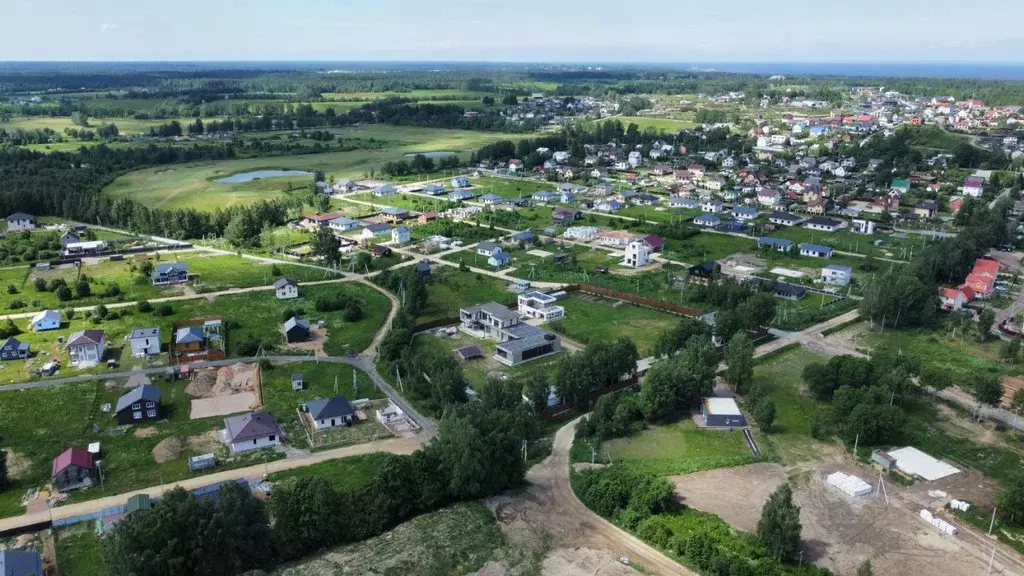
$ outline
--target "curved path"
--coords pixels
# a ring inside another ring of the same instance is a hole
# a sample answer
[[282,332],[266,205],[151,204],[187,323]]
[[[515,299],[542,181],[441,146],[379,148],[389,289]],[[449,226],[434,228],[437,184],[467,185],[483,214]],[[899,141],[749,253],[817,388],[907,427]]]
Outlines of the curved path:
[[630,563],[658,576],[696,576],[693,572],[669,558],[661,552],[604,519],[585,506],[574,493],[570,484],[570,462],[569,453],[574,439],[576,426],[581,418],[577,418],[558,430],[554,440],[551,455],[528,471],[526,480],[546,491],[557,508],[556,512],[564,518],[585,529],[588,537],[617,556],[627,557]]

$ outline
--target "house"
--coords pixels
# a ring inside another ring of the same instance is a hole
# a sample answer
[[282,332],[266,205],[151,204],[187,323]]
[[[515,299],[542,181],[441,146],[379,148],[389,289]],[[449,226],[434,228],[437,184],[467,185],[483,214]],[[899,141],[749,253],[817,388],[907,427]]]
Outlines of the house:
[[452,188],[462,188],[470,186],[470,183],[468,178],[464,176],[458,176],[451,178],[450,183]]
[[891,184],[890,189],[891,191],[895,191],[905,195],[910,191],[911,184],[909,179],[894,179]]
[[626,230],[609,230],[600,232],[598,239],[598,243],[602,245],[623,248],[635,239],[639,238],[637,235]]
[[715,216],[708,214],[704,214],[695,218],[693,221],[695,225],[705,227],[718,227],[721,223],[721,219]]
[[338,217],[328,221],[327,225],[334,233],[341,233],[353,230],[358,229],[361,224],[360,221],[351,218],[343,217]]
[[504,198],[493,193],[489,193],[482,196],[480,200],[483,204],[489,206],[500,205],[504,203]]
[[789,240],[764,236],[758,238],[758,243],[757,245],[759,249],[768,249],[783,252],[787,252],[793,247],[793,242]]
[[364,240],[371,240],[378,237],[386,236],[391,234],[392,226],[390,223],[375,223],[364,226],[358,237]]
[[102,361],[105,351],[105,339],[103,330],[81,330],[71,334],[64,348],[70,354],[70,365],[80,367],[87,367],[92,366]]
[[509,173],[513,174],[517,172],[523,168],[523,162],[518,159],[512,159],[508,161],[507,169]]
[[431,211],[427,211],[420,214],[417,220],[418,224],[427,224],[436,220],[437,216],[436,212]]
[[959,288],[972,290],[976,298],[988,298],[994,293],[995,285],[995,281],[998,275],[999,263],[993,260],[981,259],[977,259],[973,268]]
[[796,301],[803,299],[806,295],[806,289],[800,286],[795,285],[783,282],[779,282],[776,286],[776,297],[787,300]]
[[346,179],[340,179],[334,184],[332,188],[335,193],[346,193],[355,190],[356,185],[353,181]]
[[970,300],[966,294],[967,289],[960,289],[944,287],[938,287],[939,299],[939,305],[940,309],[953,312],[961,310]]
[[833,249],[827,246],[808,243],[799,244],[800,255],[821,258],[831,258],[833,254]]
[[388,206],[381,209],[380,214],[382,218],[389,222],[396,223],[410,218],[411,217],[407,209]]
[[473,199],[476,195],[468,190],[461,189],[453,191],[449,194],[449,198],[453,201],[465,201]]
[[337,215],[332,213],[333,214],[319,214],[305,215],[300,222],[300,226],[304,228],[314,229],[326,226],[328,226],[330,221],[338,217]]
[[341,395],[325,399],[317,399],[306,402],[303,406],[303,411],[308,413],[315,429],[320,430],[350,425],[356,418],[355,411],[347,399]]
[[107,250],[107,245],[105,241],[101,240],[88,241],[68,243],[63,250],[64,257],[80,257],[97,256],[103,253]]
[[487,263],[491,266],[497,268],[505,266],[511,263],[511,255],[500,248],[497,252],[488,257]]
[[138,422],[154,420],[162,418],[164,413],[161,401],[161,389],[148,384],[143,384],[132,389],[119,398],[113,415],[120,424],[130,424]]
[[229,445],[232,453],[237,453],[281,445],[281,430],[273,415],[265,411],[229,417],[225,419],[225,440]]
[[743,428],[747,426],[747,421],[736,402],[733,398],[729,398],[709,397],[702,400],[701,407],[701,415],[706,426],[713,427]]
[[0,345],[0,360],[6,360],[25,359],[30,356],[30,344],[26,342],[21,342],[13,336],[3,341]]
[[932,218],[938,213],[938,206],[936,202],[932,200],[927,200],[916,205],[913,211],[914,214],[921,218]]
[[709,200],[702,203],[700,207],[703,212],[712,213],[720,213],[724,210],[723,203],[716,201]]
[[688,267],[688,277],[691,282],[696,282],[704,284],[709,284],[717,281],[721,274],[721,267],[719,263],[712,260]]
[[552,222],[554,225],[566,227],[570,226],[577,218],[581,213],[576,210],[565,208],[555,208],[552,213]]
[[126,337],[133,357],[140,358],[159,355],[161,350],[161,332],[159,327],[147,327],[143,328],[136,328]]
[[877,224],[872,220],[855,218],[851,220],[851,231],[860,234],[872,234],[875,232]]
[[175,352],[178,354],[189,352],[195,352],[203,350],[206,340],[206,335],[202,326],[197,325],[180,327],[175,334]]
[[93,456],[89,451],[79,448],[69,448],[53,460],[51,471],[51,484],[54,490],[61,492],[67,492],[73,490],[92,486],[94,482],[94,465]]
[[827,284],[846,286],[850,283],[852,276],[852,268],[846,266],[835,264],[830,264],[821,269],[821,281]]
[[392,243],[400,245],[411,241],[411,232],[409,228],[405,226],[398,226],[392,230]]
[[62,248],[66,248],[70,244],[72,244],[80,242],[80,237],[72,232],[66,230],[61,236],[60,240]]
[[639,194],[630,199],[634,204],[639,205],[651,206],[656,205],[660,202],[660,199],[656,196],[648,194]]
[[310,321],[293,316],[283,323],[283,331],[287,342],[292,343],[308,341],[311,335],[310,328]]
[[635,268],[643,267],[650,263],[651,248],[643,239],[634,239],[626,247],[624,259],[621,263],[625,266]]
[[757,209],[755,208],[743,206],[735,206],[732,211],[734,217],[740,220],[747,221],[756,219],[759,213]]
[[420,262],[415,265],[416,270],[419,276],[424,277],[428,277],[432,274],[431,263],[429,259],[424,258]]
[[643,240],[650,248],[652,252],[659,252],[663,251],[665,244],[665,240],[661,236],[655,235],[648,235],[643,238]]
[[445,194],[445,189],[442,185],[436,184],[427,184],[423,189],[423,193],[433,196],[439,196]]
[[280,300],[297,298],[299,295],[299,284],[294,280],[284,277],[275,281],[273,285],[276,294],[276,298]]
[[4,550],[0,550],[0,576],[41,576],[45,574],[41,557],[36,551],[22,551],[8,549]]
[[588,242],[598,238],[599,233],[596,227],[588,226],[574,226],[567,228],[563,235],[564,238]]
[[599,202],[593,207],[597,211],[609,213],[618,211],[623,206],[618,200],[612,199],[610,200],[604,200]]
[[392,196],[398,193],[397,188],[393,185],[389,184],[385,184],[372,189],[372,196],[379,197],[387,197]]
[[785,212],[777,212],[769,216],[769,222],[773,224],[784,226],[793,226],[803,222],[804,219],[798,216]]
[[539,319],[547,321],[563,318],[565,315],[564,307],[555,305],[557,298],[548,294],[536,291],[529,291],[518,296],[517,300],[518,312],[521,317]]
[[556,335],[522,322],[517,314],[500,304],[492,302],[460,309],[460,330],[474,336],[498,341],[494,358],[505,365],[513,366],[560,351],[560,338]]
[[151,277],[153,286],[159,286],[184,283],[188,281],[188,264],[181,262],[175,262],[171,263],[165,263],[157,264]]
[[772,189],[763,189],[757,192],[757,200],[758,204],[769,207],[778,205],[781,202],[782,198],[781,194],[776,190]]
[[840,229],[843,222],[827,218],[816,217],[808,220],[804,223],[805,227],[809,229],[830,232],[834,232]]
[[478,255],[490,257],[503,251],[501,247],[496,242],[488,241],[477,243],[476,252]]
[[37,332],[49,330],[59,329],[61,325],[61,312],[56,310],[51,310],[47,309],[35,315],[30,319],[29,329]]
[[535,233],[532,231],[532,227],[525,230],[511,234],[506,238],[509,243],[528,245],[532,245],[536,237]]
[[963,194],[970,197],[977,198],[981,196],[983,192],[985,180],[979,176],[971,176],[966,179],[962,189]]
[[10,215],[6,218],[8,232],[15,232],[35,229],[36,226],[34,217],[28,214],[18,212]]
[[531,198],[534,202],[542,204],[546,204],[555,201],[557,197],[552,191],[541,190],[532,194]]
[[698,207],[698,203],[695,199],[679,196],[672,196],[669,201],[669,206],[673,208],[691,209],[695,209]]

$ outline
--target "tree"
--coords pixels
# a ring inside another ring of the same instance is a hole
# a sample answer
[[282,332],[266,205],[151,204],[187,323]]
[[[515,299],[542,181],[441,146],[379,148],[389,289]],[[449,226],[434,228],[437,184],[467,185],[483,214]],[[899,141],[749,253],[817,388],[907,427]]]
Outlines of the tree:
[[338,515],[337,510],[340,506],[338,495],[322,477],[297,477],[275,485],[274,496],[270,501],[269,510],[274,519],[273,538],[278,551],[286,559],[293,559],[302,557],[327,546],[338,542],[342,519]]
[[978,315],[978,339],[983,341],[988,340],[991,336],[991,330],[995,322],[995,312],[990,308],[986,308]]
[[1020,338],[1012,337],[1005,345],[1003,349],[1003,358],[1011,364],[1015,364],[1020,356],[1021,347]]
[[784,483],[775,490],[763,507],[762,514],[757,526],[757,536],[761,545],[765,547],[771,556],[781,561],[794,559],[799,547],[802,529],[799,517],[800,508],[794,504],[792,489],[789,483]]
[[1024,413],[1024,388],[1020,389],[1017,389],[1014,393],[1011,400],[1011,410],[1018,415]]
[[75,111],[71,113],[71,120],[74,125],[82,127],[89,127],[89,121],[88,116],[84,113],[79,111]]
[[998,404],[1002,398],[1003,392],[1002,386],[997,376],[981,376],[976,382],[972,392],[975,398],[980,404],[994,406]]
[[76,282],[75,289],[75,293],[77,298],[88,298],[91,294],[91,287],[87,279],[81,278]]
[[727,344],[725,353],[727,365],[726,376],[733,385],[738,393],[744,393],[751,381],[753,375],[754,361],[753,363],[754,346],[745,332],[741,331],[735,334]]
[[329,264],[335,264],[339,262],[340,258],[340,242],[330,229],[326,227],[318,227],[314,232],[311,239],[311,249],[314,254],[322,258]]
[[70,300],[74,297],[71,291],[66,285],[60,285],[55,291],[55,296],[57,300],[62,302],[65,301]]
[[344,319],[349,322],[356,322],[363,318],[363,310],[359,300],[353,299],[348,302],[345,308]]
[[759,430],[765,433],[769,431],[774,422],[776,415],[776,405],[774,401],[766,396],[758,400],[753,406],[752,415],[753,415]]
[[1008,517],[1010,523],[1019,526],[1024,525],[1024,482],[1018,480],[999,496],[997,506],[1004,516]]

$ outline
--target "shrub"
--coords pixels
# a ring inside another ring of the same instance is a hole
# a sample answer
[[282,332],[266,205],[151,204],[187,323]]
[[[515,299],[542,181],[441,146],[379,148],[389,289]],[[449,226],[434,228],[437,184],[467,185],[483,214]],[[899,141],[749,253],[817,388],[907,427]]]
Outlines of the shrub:
[[62,285],[57,287],[54,293],[57,300],[62,302],[70,300],[74,297],[71,291],[66,285]]
[[344,319],[349,322],[356,322],[362,319],[364,314],[362,307],[357,300],[352,300],[345,306]]
[[62,316],[64,320],[69,321],[73,320],[76,316],[76,312],[73,308],[69,308],[62,311]]
[[9,308],[14,310],[26,307],[26,305],[22,300],[14,299],[9,304]]
[[66,281],[62,278],[56,278],[49,281],[48,288],[49,292],[54,292],[58,290],[62,286],[67,286]]
[[240,340],[236,345],[236,354],[239,356],[253,356],[258,352],[261,345],[261,341],[254,339],[249,339],[245,340]]
[[174,311],[171,305],[167,304],[164,304],[156,309],[155,314],[158,316],[164,317],[172,315]]
[[121,290],[118,284],[114,283],[109,283],[106,287],[103,293],[103,296],[108,297],[116,297],[121,295]]
[[143,313],[147,313],[152,312],[153,308],[152,304],[146,300],[142,300],[136,303],[136,307],[139,312]]
[[33,283],[35,290],[39,292],[43,292],[47,291],[47,283],[45,279],[41,278],[36,278]]
[[18,291],[17,287],[13,284],[9,284],[7,288],[7,293],[12,295],[18,293]]
[[107,308],[101,304],[94,308],[94,316],[98,317],[101,319],[106,318],[109,312]]

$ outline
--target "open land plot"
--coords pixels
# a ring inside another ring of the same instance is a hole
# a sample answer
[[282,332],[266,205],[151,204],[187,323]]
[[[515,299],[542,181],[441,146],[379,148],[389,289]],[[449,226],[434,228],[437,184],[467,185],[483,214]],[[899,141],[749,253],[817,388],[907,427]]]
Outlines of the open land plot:
[[455,336],[440,337],[433,334],[419,334],[414,341],[414,348],[421,350],[432,350],[438,354],[455,356],[456,349],[467,346],[476,346],[482,351],[482,357],[462,362],[465,379],[479,392],[490,377],[508,377],[524,382],[538,374],[550,375],[561,356],[566,353],[564,343],[562,352],[510,367],[495,360],[497,341],[477,338],[459,331]]
[[291,478],[321,478],[330,484],[335,490],[347,492],[357,492],[368,486],[384,463],[391,455],[381,452],[375,452],[366,454],[328,460],[307,466],[272,473],[268,476],[268,480],[275,483]]
[[507,199],[528,198],[534,193],[542,190],[555,191],[557,184],[519,178],[510,178],[490,176],[485,176],[471,179],[472,191],[479,196],[494,194]]
[[684,129],[690,129],[700,125],[695,122],[665,118],[634,116],[617,116],[605,120],[617,120],[625,126],[632,124],[636,124],[641,131],[647,128],[652,128],[657,131],[668,133],[677,133]]
[[213,181],[234,174],[263,169],[321,170],[335,178],[357,178],[388,161],[402,159],[406,153],[437,151],[470,152],[489,142],[516,137],[505,134],[410,127],[361,126],[336,130],[344,137],[372,138],[394,144],[386,147],[314,154],[192,163],[150,168],[132,172],[115,180],[104,192],[114,197],[129,197],[154,208],[191,208],[210,211],[216,208],[243,204],[281,196],[290,186],[302,188],[310,182],[310,176],[274,178],[236,184],[221,184]]
[[458,318],[460,308],[491,301],[506,304],[515,302],[515,295],[507,290],[508,282],[468,271],[464,272],[445,265],[435,267],[435,271],[428,283],[428,298],[426,307],[417,319],[418,322],[425,322],[442,318]]
[[[213,440],[212,433],[223,426],[223,418],[189,419],[190,396],[185,392],[186,382],[154,382],[162,389],[162,403],[168,415],[165,419],[141,426],[119,426],[111,413],[102,411],[104,404],[116,405],[117,400],[125,391],[122,379],[109,388],[102,380],[25,390],[0,392],[0,426],[5,432],[5,447],[29,462],[24,472],[12,480],[12,486],[0,494],[0,517],[22,514],[20,500],[25,491],[49,483],[51,460],[68,447],[85,448],[89,442],[100,442],[103,450],[103,485],[72,492],[68,502],[82,501],[196,476],[187,466],[187,457],[213,452],[223,459],[211,472],[278,458],[277,453],[259,453],[230,457],[226,447]],[[172,448],[164,441],[172,438],[176,446]]]
[[[796,243],[811,243],[829,246],[836,250],[862,254],[870,254],[877,258],[883,258],[899,260],[909,260],[911,253],[919,253],[927,246],[941,239],[934,239],[926,235],[881,233],[872,235],[857,234],[845,228],[835,232],[826,232],[810,230],[801,226],[792,227],[783,227],[765,235],[791,240]],[[876,240],[881,240],[881,245],[875,246]]]
[[[376,197],[368,192],[347,195],[338,199],[344,203],[347,199],[351,201],[365,212],[376,211],[385,207],[397,207],[417,212],[432,211],[436,212],[445,210],[455,205],[444,197],[430,198],[414,194],[398,194],[387,197]],[[360,202],[365,204],[356,204]],[[369,206],[364,203],[369,203]]]
[[636,345],[641,357],[649,356],[660,334],[678,324],[680,317],[669,313],[632,304],[627,302],[579,293],[557,303],[565,308],[566,314],[564,318],[551,323],[550,328],[555,331],[583,344],[598,341],[611,341],[623,336],[630,338]]
[[692,221],[692,219],[701,214],[700,210],[693,210],[669,208],[666,207],[660,210],[655,207],[649,206],[642,206],[630,205],[622,208],[615,213],[618,216],[633,218],[647,222],[662,223],[672,223]]
[[106,562],[102,548],[102,537],[96,534],[94,527],[91,523],[84,523],[64,528],[55,531],[57,565],[61,573],[85,576],[113,576]]
[[[70,116],[64,117],[34,116],[26,116],[22,117],[14,117],[7,121],[0,122],[0,128],[8,130],[20,129],[25,130],[40,130],[48,128],[62,134],[65,128],[71,128],[80,129],[71,120]],[[143,120],[122,117],[110,118],[95,118],[89,117],[90,126],[85,129],[95,130],[99,125],[107,123],[115,123],[122,134],[135,135],[139,133],[148,133],[150,129],[170,122],[175,119]],[[75,142],[79,146],[91,146],[100,143],[100,141],[89,141],[85,142]],[[183,126],[193,121],[192,119],[178,119]]]

